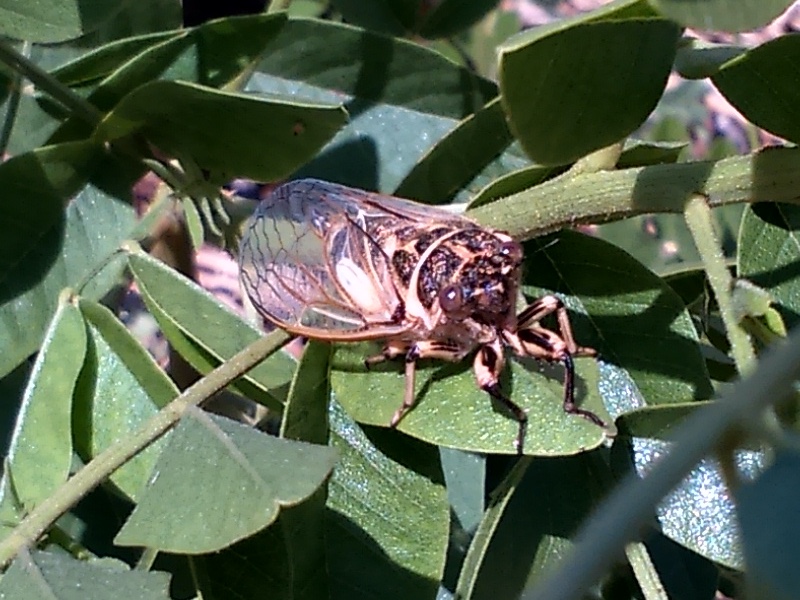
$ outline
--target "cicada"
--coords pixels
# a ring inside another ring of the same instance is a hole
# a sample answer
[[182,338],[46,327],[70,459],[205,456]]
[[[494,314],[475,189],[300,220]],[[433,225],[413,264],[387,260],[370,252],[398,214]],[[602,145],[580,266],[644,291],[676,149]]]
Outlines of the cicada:
[[[563,410],[585,417],[601,427],[606,425],[597,415],[574,404],[574,356],[595,356],[595,350],[577,345],[564,304],[554,295],[543,296],[517,314],[516,302],[520,287],[523,252],[521,245],[506,233],[481,226],[466,217],[399,198],[359,190],[314,179],[302,179],[279,186],[259,204],[243,235],[239,252],[241,282],[254,307],[264,318],[292,334],[336,342],[384,340],[383,352],[365,360],[367,366],[390,359],[402,359],[405,364],[405,390],[402,405],[395,411],[390,424],[394,428],[415,403],[415,367],[418,360],[429,358],[458,362],[474,352],[474,373],[479,387],[504,406],[519,424],[515,450],[522,452],[527,428],[527,413],[503,393],[499,384],[506,347],[521,356],[560,362],[565,369]],[[539,321],[555,312],[559,333],[543,327]]]

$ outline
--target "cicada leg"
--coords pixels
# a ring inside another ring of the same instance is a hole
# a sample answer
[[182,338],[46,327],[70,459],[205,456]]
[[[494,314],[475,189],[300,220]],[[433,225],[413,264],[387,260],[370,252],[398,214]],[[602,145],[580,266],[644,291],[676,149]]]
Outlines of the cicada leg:
[[405,414],[414,406],[416,398],[415,387],[416,362],[421,359],[430,358],[456,362],[464,358],[466,352],[461,348],[453,344],[430,340],[415,342],[390,341],[386,344],[381,354],[367,358],[364,365],[368,368],[374,364],[404,356],[405,364],[405,388],[403,404],[395,412],[390,422],[390,427],[396,427]]
[[479,348],[474,361],[474,371],[478,386],[510,411],[518,423],[518,433],[515,445],[517,453],[522,455],[527,428],[528,419],[526,411],[511,400],[502,391],[498,381],[504,365],[504,354],[502,344],[499,338],[495,339]]
[[[574,391],[575,372],[573,356],[596,356],[596,351],[591,348],[578,346],[574,339],[568,315],[562,301],[556,296],[548,295],[539,299],[520,313],[517,323],[517,330],[515,334],[504,332],[504,337],[508,344],[520,355],[555,362],[561,362],[564,366],[565,371],[563,408],[567,413],[581,415],[600,427],[606,428],[607,424],[593,412],[579,407],[575,404]],[[541,319],[555,312],[561,335],[547,329],[538,323]]]

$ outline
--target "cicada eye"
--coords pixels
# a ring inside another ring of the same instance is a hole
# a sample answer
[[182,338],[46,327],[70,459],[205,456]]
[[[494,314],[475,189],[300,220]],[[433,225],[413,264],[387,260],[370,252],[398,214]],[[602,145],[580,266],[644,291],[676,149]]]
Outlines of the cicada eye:
[[456,285],[449,285],[442,289],[439,295],[439,303],[443,311],[450,313],[458,311],[463,307],[464,299],[461,287]]
[[509,241],[503,242],[500,248],[500,254],[511,259],[513,262],[518,263],[522,262],[523,256],[523,250],[521,246],[517,241]]

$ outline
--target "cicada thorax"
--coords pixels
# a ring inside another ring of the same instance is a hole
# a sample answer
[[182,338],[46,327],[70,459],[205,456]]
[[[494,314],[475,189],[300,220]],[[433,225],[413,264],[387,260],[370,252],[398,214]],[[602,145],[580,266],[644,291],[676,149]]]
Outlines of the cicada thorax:
[[486,336],[492,336],[496,330],[515,327],[515,302],[519,283],[522,248],[506,234],[470,224],[456,228],[432,224],[425,227],[407,227],[394,231],[382,246],[391,248],[392,275],[396,287],[405,301],[405,309],[407,317],[420,319],[432,337],[452,335],[454,327],[461,327],[461,332],[477,341]]

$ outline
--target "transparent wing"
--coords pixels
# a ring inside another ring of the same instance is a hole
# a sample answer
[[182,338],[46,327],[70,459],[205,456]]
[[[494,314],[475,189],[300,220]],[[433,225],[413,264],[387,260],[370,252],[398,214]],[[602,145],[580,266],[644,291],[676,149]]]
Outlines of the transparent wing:
[[456,215],[395,198],[366,192],[317,180],[307,179],[288,183],[276,189],[259,205],[247,227],[240,246],[240,276],[244,289],[259,312],[282,328],[307,336],[335,340],[379,338],[400,334],[409,327],[402,321],[402,301],[393,285],[388,258],[379,245],[394,230],[415,225],[421,220],[462,226],[471,222]]

